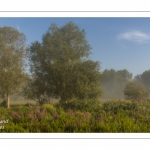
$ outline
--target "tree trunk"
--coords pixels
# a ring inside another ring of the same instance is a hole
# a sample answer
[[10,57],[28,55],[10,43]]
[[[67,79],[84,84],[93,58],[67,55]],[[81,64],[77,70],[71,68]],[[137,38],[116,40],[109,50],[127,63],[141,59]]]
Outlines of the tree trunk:
[[8,93],[7,96],[7,108],[10,108],[10,97]]

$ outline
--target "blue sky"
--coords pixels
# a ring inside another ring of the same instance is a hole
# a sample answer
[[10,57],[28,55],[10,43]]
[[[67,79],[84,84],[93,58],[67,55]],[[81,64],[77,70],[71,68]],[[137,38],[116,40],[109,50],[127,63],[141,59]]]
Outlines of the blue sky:
[[80,29],[84,29],[86,32],[86,38],[91,46],[92,48],[92,53],[90,57],[92,60],[101,62],[101,72],[105,69],[112,69],[119,70],[126,69],[133,74],[133,77],[138,74],[142,74],[146,70],[150,70],[150,18],[112,18],[114,17],[108,18],[70,18],[41,18],[38,17],[34,18],[0,18],[0,26],[10,26],[18,29],[19,31],[24,33],[27,39],[27,45],[30,45],[31,42],[37,41],[41,41],[42,36],[47,30],[50,27],[51,23],[55,23],[60,27],[64,25],[68,22],[71,21],[78,25]]

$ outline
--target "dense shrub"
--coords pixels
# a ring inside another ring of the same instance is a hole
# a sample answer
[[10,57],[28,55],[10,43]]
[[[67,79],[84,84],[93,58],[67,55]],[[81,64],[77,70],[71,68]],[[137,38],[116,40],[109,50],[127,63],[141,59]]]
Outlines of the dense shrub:
[[124,90],[124,94],[126,99],[134,100],[138,101],[136,100],[147,100],[149,95],[149,93],[148,89],[143,86],[140,82],[136,81],[131,81],[127,83],[125,88]]
[[33,133],[49,132],[54,133],[52,132],[72,133],[76,132],[77,133],[93,132],[98,133],[105,132],[113,133],[117,132],[121,133],[136,132],[150,132],[150,102],[135,102],[126,100],[122,100],[104,101],[106,102],[83,100],[85,101],[71,101],[67,103],[56,107],[50,104],[45,104],[42,106],[24,107],[26,106],[15,107],[10,109],[2,108],[0,110],[0,120],[8,120],[10,121],[6,124],[2,122],[0,125],[5,127],[4,129],[0,129],[0,132],[14,132],[12,133],[21,132],[35,132]]
[[100,110],[102,107],[102,103],[98,100],[70,100],[72,101],[68,101],[67,103],[62,104],[62,106],[65,110],[70,109],[74,110],[87,111],[91,112],[94,111]]
[[116,113],[120,110],[128,111],[133,110],[134,111],[137,107],[136,103],[128,100],[129,101],[121,100],[112,100],[114,101],[109,101],[104,103],[103,106],[103,110],[108,111],[114,111],[112,112]]
[[56,109],[53,105],[49,104],[46,104],[42,105],[42,108],[45,108],[48,112],[52,113],[56,111]]

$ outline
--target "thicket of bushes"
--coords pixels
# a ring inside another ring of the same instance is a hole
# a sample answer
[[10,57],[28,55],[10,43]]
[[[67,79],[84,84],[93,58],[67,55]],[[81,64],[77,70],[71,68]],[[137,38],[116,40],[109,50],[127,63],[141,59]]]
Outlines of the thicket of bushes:
[[[0,132],[9,132],[13,133],[20,132],[27,132],[25,133],[32,132],[61,132],[65,133],[70,132],[74,133],[75,132],[79,132],[83,133],[88,132],[92,133],[95,132],[97,133],[106,132],[112,133],[117,132],[124,132],[122,133],[131,132],[150,132],[150,102],[134,102],[126,100],[115,100],[103,102],[102,101],[88,100],[78,101],[80,100],[74,100],[62,105],[59,104],[54,106],[50,104],[45,104],[42,106],[35,106],[29,107],[21,106],[8,109],[1,107],[0,110],[0,119],[1,121],[0,126],[4,126],[4,129],[0,128]],[[4,122],[4,120],[8,120],[9,119],[8,123]]]

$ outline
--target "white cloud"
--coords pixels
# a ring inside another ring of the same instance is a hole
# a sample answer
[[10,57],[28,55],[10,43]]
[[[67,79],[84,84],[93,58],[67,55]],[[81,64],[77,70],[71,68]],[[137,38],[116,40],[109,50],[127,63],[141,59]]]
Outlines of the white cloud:
[[146,42],[150,41],[150,34],[147,34],[140,31],[132,31],[130,32],[126,32],[118,35],[118,39],[122,39],[134,42],[141,43],[148,43]]

